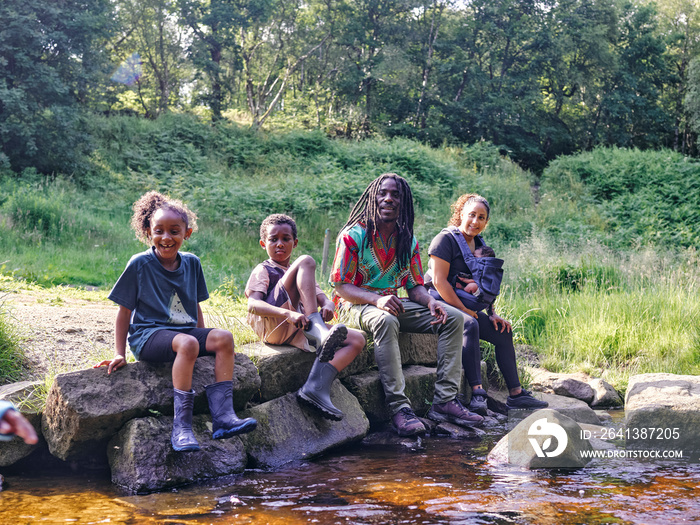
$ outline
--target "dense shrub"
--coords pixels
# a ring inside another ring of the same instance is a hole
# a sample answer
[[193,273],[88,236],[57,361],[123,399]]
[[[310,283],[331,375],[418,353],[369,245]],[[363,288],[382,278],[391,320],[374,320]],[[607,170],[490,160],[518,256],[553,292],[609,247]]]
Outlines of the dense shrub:
[[543,206],[548,207],[541,215],[543,226],[555,234],[575,231],[577,236],[599,237],[612,246],[622,247],[649,244],[684,247],[697,245],[700,241],[700,162],[669,150],[641,151],[635,149],[599,148],[594,151],[557,159],[544,171],[542,178]]

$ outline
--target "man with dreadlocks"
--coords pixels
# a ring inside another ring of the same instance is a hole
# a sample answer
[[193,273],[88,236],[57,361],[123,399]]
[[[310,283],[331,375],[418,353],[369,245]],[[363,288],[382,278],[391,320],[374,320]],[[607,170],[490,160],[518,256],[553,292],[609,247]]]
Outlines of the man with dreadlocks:
[[[412,193],[406,180],[393,173],[385,173],[371,183],[351,211],[349,219],[338,236],[334,262],[330,280],[335,289],[335,297],[352,322],[373,336],[376,362],[378,366],[387,404],[392,414],[392,422],[399,435],[407,436],[425,433],[425,427],[412,410],[410,402],[404,393],[405,382],[402,370],[398,338],[399,331],[438,334],[437,359],[437,377],[432,407],[428,413],[428,418],[469,426],[480,423],[483,418],[464,407],[456,397],[461,376],[462,314],[454,308],[433,299],[423,285],[422,269],[418,245],[413,233],[414,212]],[[401,286],[407,289],[408,299],[398,298],[397,291]]]

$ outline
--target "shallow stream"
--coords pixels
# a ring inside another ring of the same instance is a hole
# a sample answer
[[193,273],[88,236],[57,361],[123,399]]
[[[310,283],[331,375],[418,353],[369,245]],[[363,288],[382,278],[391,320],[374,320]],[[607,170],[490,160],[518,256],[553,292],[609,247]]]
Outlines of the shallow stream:
[[495,434],[474,442],[439,438],[426,438],[418,451],[399,446],[356,446],[312,462],[297,463],[277,472],[252,471],[213,482],[142,496],[125,495],[110,484],[108,474],[32,473],[5,476],[5,490],[0,495],[0,524],[34,523],[215,524],[294,524],[298,523],[343,524],[577,524],[582,523],[667,524],[700,522],[700,464],[679,462],[644,462],[628,460],[595,460],[586,468],[571,472],[531,471],[488,464],[484,458],[500,436]]

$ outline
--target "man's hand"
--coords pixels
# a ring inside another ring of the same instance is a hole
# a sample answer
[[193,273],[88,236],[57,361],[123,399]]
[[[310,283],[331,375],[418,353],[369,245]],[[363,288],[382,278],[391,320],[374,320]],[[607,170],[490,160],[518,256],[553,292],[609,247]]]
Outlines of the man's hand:
[[397,316],[404,311],[404,307],[402,302],[397,296],[393,295],[385,295],[387,296],[382,296],[377,300],[376,307],[380,309],[388,312],[395,316]]
[[431,296],[427,306],[430,310],[431,315],[436,319],[430,323],[434,325],[437,324],[445,324],[448,316],[446,311],[440,301],[438,301]]
[[333,303],[327,303],[320,307],[320,313],[322,318],[324,322],[328,322],[332,320],[334,316],[335,310]]

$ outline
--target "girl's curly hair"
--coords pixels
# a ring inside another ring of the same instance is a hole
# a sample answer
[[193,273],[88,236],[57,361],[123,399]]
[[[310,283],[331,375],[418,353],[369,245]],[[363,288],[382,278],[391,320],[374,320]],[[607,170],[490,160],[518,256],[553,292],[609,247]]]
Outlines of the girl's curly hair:
[[148,233],[151,223],[151,218],[156,211],[161,209],[166,210],[171,210],[180,215],[187,229],[197,230],[197,215],[188,208],[184,203],[179,200],[170,198],[156,191],[149,191],[143,195],[134,203],[133,208],[134,213],[131,220],[131,227],[135,231],[137,239],[146,244],[150,244]]
[[451,225],[459,227],[462,222],[462,212],[467,203],[477,202],[483,204],[487,211],[487,221],[490,216],[490,206],[487,200],[483,196],[473,193],[468,194],[463,194],[451,205],[452,215],[447,225]]

